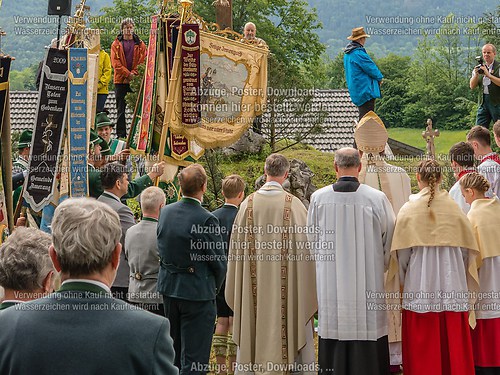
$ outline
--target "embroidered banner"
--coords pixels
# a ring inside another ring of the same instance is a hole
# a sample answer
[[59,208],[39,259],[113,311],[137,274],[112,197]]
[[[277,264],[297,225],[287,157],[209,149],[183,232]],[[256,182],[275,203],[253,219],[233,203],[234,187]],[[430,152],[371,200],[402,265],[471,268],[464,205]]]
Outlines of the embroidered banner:
[[68,84],[68,60],[67,51],[50,48],[47,52],[42,72],[39,96],[35,120],[33,142],[30,153],[30,166],[24,198],[34,211],[39,211],[51,201],[56,182],[55,175],[61,148],[64,127],[66,123],[66,111]]
[[147,149],[150,143],[151,131],[151,119],[154,115],[156,96],[156,84],[155,79],[157,55],[158,50],[157,45],[158,37],[158,22],[159,16],[153,16],[151,26],[146,62],[146,67],[144,81],[144,92],[142,106],[142,114],[140,123],[139,138],[137,146],[137,151],[142,152],[147,152]]
[[182,86],[181,94],[182,106],[182,123],[186,126],[198,126],[201,120],[199,91],[200,83],[200,29],[198,24],[183,24],[182,29],[181,70]]
[[69,48],[69,124],[68,137],[69,141],[70,183],[70,197],[83,197],[88,196],[87,161],[88,145],[89,133],[87,125],[87,91],[88,87],[87,80],[88,76],[87,67],[87,48]]
[[207,148],[224,147],[237,141],[244,132],[252,123],[255,116],[261,114],[267,98],[267,56],[269,52],[267,47],[259,47],[228,39],[205,31],[200,31],[201,50],[200,67],[201,71],[200,96],[201,123],[192,124],[183,121],[182,80],[182,61],[174,60],[173,76],[170,82],[174,86],[169,89],[168,103],[172,107],[166,110],[169,115],[165,120],[173,133],[185,135],[189,140],[194,140],[202,147]]
[[[165,137],[163,160],[176,165],[187,166],[203,155],[204,150],[193,140],[189,140],[185,136],[173,134],[168,128],[163,128],[168,88],[169,68],[175,49],[171,47],[177,45],[176,39],[178,35],[177,26],[179,22],[178,18],[168,18],[165,23],[158,16],[158,21],[153,20],[153,25],[156,21],[158,25],[151,27],[157,31],[155,65],[146,66],[146,73],[136,106],[135,114],[132,124],[129,147],[133,153],[143,155],[153,155],[157,157],[161,148],[160,144],[163,130],[167,133]],[[146,133],[148,140],[145,148],[141,141],[146,139]],[[145,96],[151,96],[151,101],[147,100]],[[151,74],[150,68],[154,68]],[[149,127],[145,126],[149,122]]]

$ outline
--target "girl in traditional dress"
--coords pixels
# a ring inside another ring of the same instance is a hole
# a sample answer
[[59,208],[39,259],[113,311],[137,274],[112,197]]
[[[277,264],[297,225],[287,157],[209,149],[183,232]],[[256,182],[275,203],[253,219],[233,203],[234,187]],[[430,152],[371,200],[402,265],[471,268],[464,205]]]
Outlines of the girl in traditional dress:
[[441,166],[434,160],[426,160],[419,163],[416,175],[420,192],[411,196],[409,201],[401,209],[397,217],[391,252],[391,266],[388,277],[388,284],[399,280],[403,287],[402,338],[404,375],[474,375],[473,358],[469,322],[469,308],[472,301],[470,290],[477,290],[477,270],[475,260],[478,251],[471,225],[466,216],[445,190],[439,188],[442,179]]
[[477,375],[500,375],[500,306],[499,302],[500,288],[500,247],[498,243],[498,224],[500,220],[500,203],[498,199],[484,197],[490,186],[488,180],[480,174],[474,172],[463,177],[460,181],[462,193],[467,203],[471,205],[471,209],[467,215],[472,225],[474,234],[479,246],[480,256],[477,262],[479,268],[478,272],[480,288],[476,308],[477,325],[472,332],[472,342]]

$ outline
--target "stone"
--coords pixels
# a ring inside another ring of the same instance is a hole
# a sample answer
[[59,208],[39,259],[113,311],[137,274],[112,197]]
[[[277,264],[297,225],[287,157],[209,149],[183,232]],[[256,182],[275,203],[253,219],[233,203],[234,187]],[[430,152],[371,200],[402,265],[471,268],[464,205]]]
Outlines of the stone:
[[[283,183],[283,188],[301,200],[301,201],[307,209],[310,202],[310,198],[312,194],[317,188],[312,182],[312,178],[314,174],[304,161],[296,159],[292,159],[290,163],[290,169],[288,179]],[[255,189],[257,190],[264,185],[266,178],[264,174],[255,181]]]
[[222,149],[222,153],[227,156],[236,156],[242,154],[246,154],[250,153],[253,154],[259,154],[262,150],[266,142],[265,138],[261,135],[254,132],[250,129],[248,129],[237,142],[229,146]]

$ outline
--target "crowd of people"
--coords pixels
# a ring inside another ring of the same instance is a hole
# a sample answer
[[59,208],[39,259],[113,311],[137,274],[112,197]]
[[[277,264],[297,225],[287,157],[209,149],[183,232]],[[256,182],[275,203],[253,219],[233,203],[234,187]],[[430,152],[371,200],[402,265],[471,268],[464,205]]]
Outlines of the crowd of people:
[[[105,113],[96,116],[96,132],[91,131],[89,166],[90,198],[70,198],[59,204],[50,223],[50,235],[34,228],[17,228],[0,248],[0,285],[4,290],[0,306],[0,374],[76,374],[101,373],[166,374],[308,374],[349,375],[402,373],[406,374],[487,375],[500,373],[500,255],[495,228],[500,218],[500,157],[492,151],[490,132],[485,123],[472,127],[465,140],[454,145],[448,152],[456,181],[449,193],[441,187],[444,167],[434,159],[422,160],[415,169],[419,193],[411,194],[410,178],[404,169],[389,164],[384,153],[388,139],[386,127],[373,111],[381,77],[371,66],[374,95],[363,94],[357,104],[361,115],[354,133],[356,147],[336,150],[333,163],[337,180],[313,193],[308,207],[284,188],[291,167],[288,159],[279,153],[270,154],[264,163],[265,185],[245,198],[245,179],[233,173],[221,181],[225,205],[211,213],[202,205],[208,177],[202,165],[195,163],[181,169],[178,175],[183,199],[165,206],[165,193],[152,182],[163,173],[164,163],[159,163],[147,174],[129,182],[129,168],[122,163],[130,153],[110,137],[113,125]],[[115,66],[115,83],[124,96],[142,53],[143,43],[133,37],[133,21],[122,22],[122,37],[113,43],[111,62],[124,58],[118,70]],[[349,65],[373,64],[363,47],[367,34],[361,27],[353,30],[344,62]],[[23,173],[25,151],[31,139],[28,133],[19,140],[18,173]],[[140,195],[142,217],[139,223],[124,199]],[[493,125],[494,140],[500,148],[500,120]],[[255,38],[255,24],[246,24],[245,31]],[[314,341],[315,329],[318,335],[317,356]],[[126,130],[118,123],[117,135]],[[492,52],[483,46],[483,56]],[[209,359],[213,350],[215,363]]]

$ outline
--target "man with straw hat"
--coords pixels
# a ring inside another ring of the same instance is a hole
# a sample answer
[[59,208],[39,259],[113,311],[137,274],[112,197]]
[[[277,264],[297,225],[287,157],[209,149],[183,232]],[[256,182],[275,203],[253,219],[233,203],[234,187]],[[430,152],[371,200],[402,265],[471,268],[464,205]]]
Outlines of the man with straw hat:
[[344,65],[347,84],[352,102],[358,107],[359,115],[359,120],[367,113],[374,110],[375,106],[375,99],[381,97],[380,86],[383,76],[379,69],[367,53],[364,47],[365,41],[370,35],[366,34],[363,27],[352,28],[352,34],[347,39],[351,41],[344,49]]

